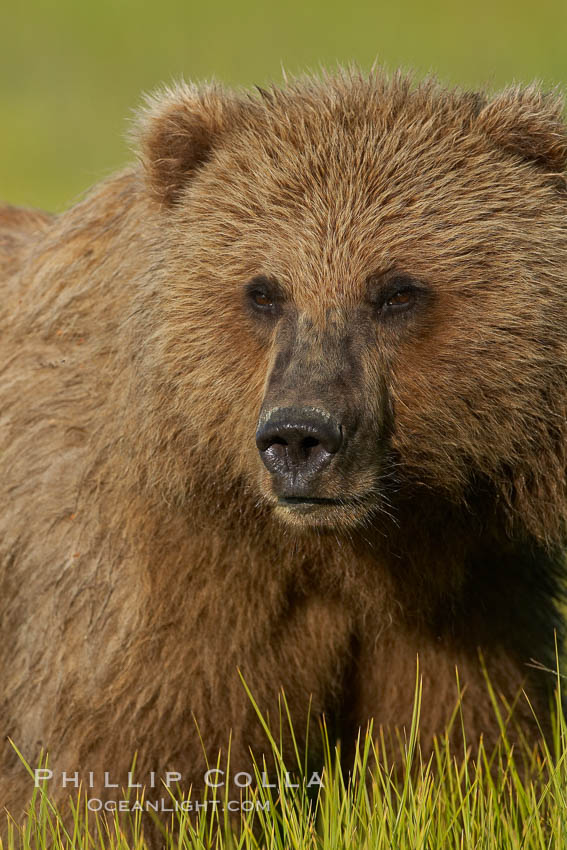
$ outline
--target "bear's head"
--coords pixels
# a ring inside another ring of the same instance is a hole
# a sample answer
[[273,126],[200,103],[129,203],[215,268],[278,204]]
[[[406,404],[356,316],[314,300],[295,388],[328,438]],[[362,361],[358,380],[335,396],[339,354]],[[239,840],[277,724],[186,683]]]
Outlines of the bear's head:
[[431,80],[416,85],[408,77],[342,72],[319,80],[301,80],[251,97],[207,87],[180,86],[152,98],[140,121],[142,190],[158,225],[152,276],[158,280],[160,321],[153,355],[165,366],[161,402],[176,414],[188,464],[201,466],[211,487],[226,488],[238,480],[252,501],[297,527],[347,529],[394,511],[399,491],[464,503],[476,492],[503,509],[516,530],[548,541],[564,534],[567,331],[567,198],[563,176],[567,144],[558,96],[544,94],[536,87],[508,90],[495,97],[444,89]]

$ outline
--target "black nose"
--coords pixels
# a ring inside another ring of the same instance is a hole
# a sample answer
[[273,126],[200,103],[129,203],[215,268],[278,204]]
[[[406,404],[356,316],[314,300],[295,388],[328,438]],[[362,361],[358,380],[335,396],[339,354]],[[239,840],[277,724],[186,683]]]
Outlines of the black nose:
[[341,448],[343,437],[340,424],[326,411],[311,407],[299,408],[276,408],[262,416],[256,435],[256,443],[262,459],[269,472],[284,479],[290,484],[305,483],[319,472]]

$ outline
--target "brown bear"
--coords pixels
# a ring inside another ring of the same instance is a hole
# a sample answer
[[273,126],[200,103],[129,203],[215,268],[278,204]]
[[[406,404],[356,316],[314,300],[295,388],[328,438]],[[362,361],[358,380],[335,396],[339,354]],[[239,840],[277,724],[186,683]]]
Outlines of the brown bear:
[[34,768],[45,750],[54,772],[51,795],[65,796],[75,786],[56,780],[61,771],[91,776],[92,795],[117,795],[104,779],[124,784],[135,753],[137,778],[177,771],[196,789],[202,784],[205,748],[211,761],[231,743],[232,770],[246,770],[268,747],[240,673],[269,721],[277,720],[280,691],[284,692],[299,743],[304,744],[306,717],[323,717],[346,746],[369,721],[390,732],[411,722],[418,654],[423,686],[420,739],[425,752],[453,714],[460,686],[467,741],[495,744],[500,730],[484,675],[514,712],[516,734],[534,744],[539,733],[523,688],[544,727],[553,677],[530,664],[554,667],[566,526],[567,366],[567,140],[558,97],[530,86],[488,95],[443,88],[435,82],[352,70],[289,82],[254,95],[180,84],[151,98],[136,127],[139,161],[57,217],[7,208],[0,217],[0,406],[1,804],[19,816],[33,787],[8,738]]

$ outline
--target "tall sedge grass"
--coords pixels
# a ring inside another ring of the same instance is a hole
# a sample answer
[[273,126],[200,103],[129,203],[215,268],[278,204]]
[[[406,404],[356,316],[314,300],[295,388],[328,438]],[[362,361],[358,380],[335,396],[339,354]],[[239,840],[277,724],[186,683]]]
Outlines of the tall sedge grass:
[[[245,812],[230,816],[227,803],[236,796],[234,784],[212,789],[200,801],[209,804],[197,813],[178,810],[162,818],[150,811],[105,815],[89,810],[86,788],[79,792],[70,817],[62,818],[49,798],[47,786],[35,788],[25,822],[18,824],[6,814],[7,832],[1,850],[59,848],[114,850],[144,850],[149,832],[169,850],[188,848],[311,850],[393,850],[567,850],[567,725],[559,696],[553,709],[553,741],[542,741],[538,750],[519,752],[510,746],[496,696],[492,694],[502,734],[496,753],[487,753],[482,744],[473,759],[465,742],[464,750],[452,751],[448,734],[437,740],[433,756],[425,761],[419,748],[420,681],[418,675],[412,722],[405,738],[400,738],[401,764],[395,770],[388,764],[386,744],[380,730],[369,729],[360,736],[352,770],[341,769],[340,753],[332,746],[324,723],[321,728],[325,764],[321,771],[322,787],[307,787],[312,774],[305,754],[295,745],[295,764],[283,764],[281,731],[288,727],[295,742],[285,699],[281,701],[279,732],[274,734],[258,713],[270,741],[277,777],[272,774],[267,788],[265,764],[254,763],[255,778],[250,787],[241,791]],[[163,789],[162,797],[170,794],[171,805],[182,799],[171,789]],[[461,723],[458,704],[452,722]],[[230,772],[229,756],[225,776]],[[126,789],[119,796],[129,798]]]

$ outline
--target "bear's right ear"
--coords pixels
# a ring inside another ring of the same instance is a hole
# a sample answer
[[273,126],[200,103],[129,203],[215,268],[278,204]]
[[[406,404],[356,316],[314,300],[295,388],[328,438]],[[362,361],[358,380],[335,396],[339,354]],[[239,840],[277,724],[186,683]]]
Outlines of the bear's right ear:
[[553,172],[563,172],[567,165],[567,129],[563,118],[564,102],[558,91],[543,92],[537,84],[526,87],[515,87],[505,90],[489,102],[480,112],[477,118],[477,125],[499,146],[524,158],[535,162]]
[[208,160],[234,113],[234,102],[217,86],[197,87],[182,83],[149,96],[136,124],[133,134],[142,164],[150,194],[159,202],[166,206],[172,207],[180,197],[187,182],[199,167]]

